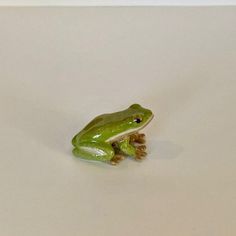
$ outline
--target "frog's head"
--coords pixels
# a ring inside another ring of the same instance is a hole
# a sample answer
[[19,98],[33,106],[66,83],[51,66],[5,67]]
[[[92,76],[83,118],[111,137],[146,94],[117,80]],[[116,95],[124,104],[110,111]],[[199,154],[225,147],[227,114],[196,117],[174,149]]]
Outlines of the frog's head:
[[141,105],[137,104],[132,104],[128,109],[130,116],[129,115],[127,124],[128,126],[127,128],[132,132],[138,131],[139,130],[146,126],[152,119],[154,115],[153,114],[151,110],[144,108]]
[[108,141],[112,141],[120,138],[126,135],[134,133],[140,130],[146,126],[152,119],[153,118],[153,114],[151,110],[144,108],[138,104],[133,104],[127,109],[123,111],[111,114],[109,118],[110,121],[112,116],[114,123],[112,121],[112,129],[110,126],[109,129],[113,131],[108,140]]

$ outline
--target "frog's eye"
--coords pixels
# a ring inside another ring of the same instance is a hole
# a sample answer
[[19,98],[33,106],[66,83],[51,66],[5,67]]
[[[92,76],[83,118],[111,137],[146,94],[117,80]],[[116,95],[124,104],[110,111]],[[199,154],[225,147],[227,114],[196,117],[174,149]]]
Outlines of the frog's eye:
[[140,118],[136,118],[133,120],[137,123],[141,123],[142,121],[142,119]]

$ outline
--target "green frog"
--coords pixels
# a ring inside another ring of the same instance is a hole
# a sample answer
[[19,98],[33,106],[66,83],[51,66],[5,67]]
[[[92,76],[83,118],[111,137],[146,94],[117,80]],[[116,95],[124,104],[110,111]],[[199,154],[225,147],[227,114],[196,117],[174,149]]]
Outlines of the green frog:
[[151,110],[144,108],[138,104],[133,104],[125,110],[113,113],[99,115],[90,122],[71,140],[74,147],[73,154],[78,157],[88,160],[107,162],[113,165],[117,164],[127,156],[133,157],[136,160],[142,160],[146,156],[145,135],[138,132],[142,129],[151,121],[154,115]]

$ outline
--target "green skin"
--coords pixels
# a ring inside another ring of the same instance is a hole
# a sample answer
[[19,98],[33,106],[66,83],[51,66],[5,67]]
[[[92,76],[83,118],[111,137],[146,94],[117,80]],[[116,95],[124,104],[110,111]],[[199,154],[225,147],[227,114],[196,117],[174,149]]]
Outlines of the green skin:
[[153,117],[153,113],[149,110],[142,107],[138,104],[132,104],[128,109],[118,112],[107,114],[100,115],[95,118],[76,135],[72,138],[72,143],[75,148],[73,149],[73,153],[76,157],[80,157],[87,160],[106,161],[110,161],[114,157],[115,153],[112,143],[116,141],[119,145],[119,149],[125,154],[129,156],[135,157],[136,148],[129,142],[129,136],[134,133],[138,131],[147,125]]

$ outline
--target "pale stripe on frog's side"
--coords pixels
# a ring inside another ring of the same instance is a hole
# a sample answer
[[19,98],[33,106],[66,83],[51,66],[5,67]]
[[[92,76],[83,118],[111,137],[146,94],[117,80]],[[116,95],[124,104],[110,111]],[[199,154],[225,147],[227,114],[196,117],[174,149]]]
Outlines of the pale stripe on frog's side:
[[112,137],[111,137],[104,142],[113,142],[119,140],[128,135],[130,135],[136,132],[137,132],[142,129],[153,119],[154,115],[152,115],[144,125],[137,128],[131,129],[123,132]]

